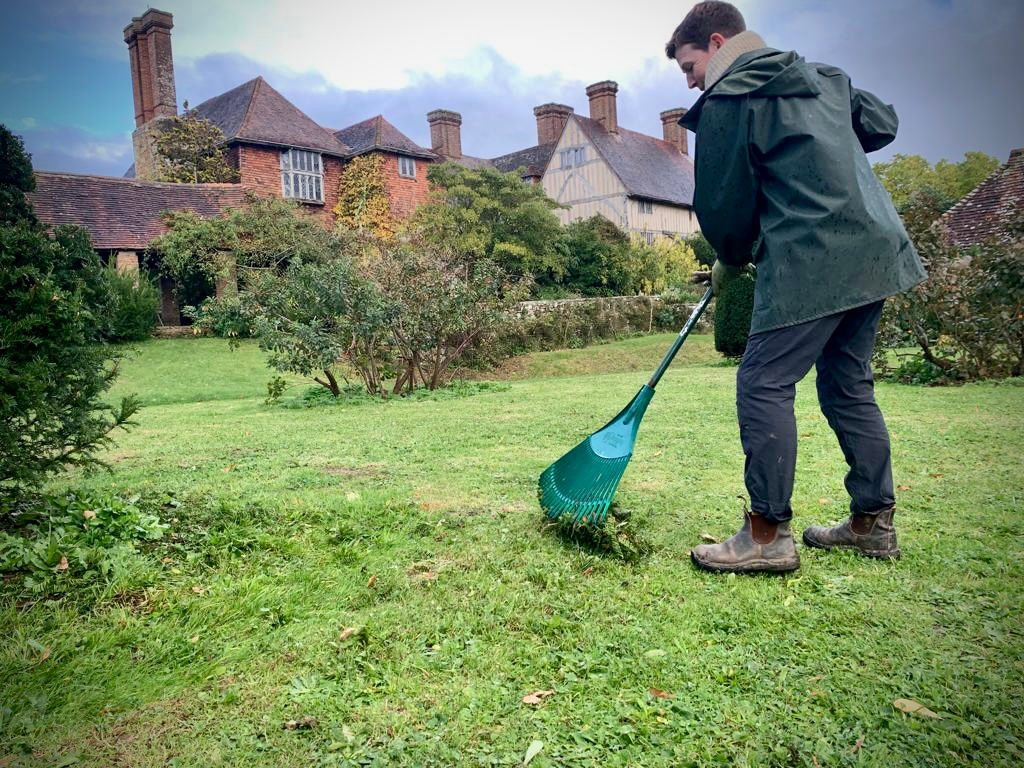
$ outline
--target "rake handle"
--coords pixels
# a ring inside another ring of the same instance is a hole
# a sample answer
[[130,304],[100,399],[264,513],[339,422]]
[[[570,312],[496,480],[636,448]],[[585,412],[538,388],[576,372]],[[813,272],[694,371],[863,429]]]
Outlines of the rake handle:
[[697,304],[686,322],[650,380],[647,386],[654,389],[668,367],[671,363],[699,318],[711,301],[713,294],[713,289],[709,288]]

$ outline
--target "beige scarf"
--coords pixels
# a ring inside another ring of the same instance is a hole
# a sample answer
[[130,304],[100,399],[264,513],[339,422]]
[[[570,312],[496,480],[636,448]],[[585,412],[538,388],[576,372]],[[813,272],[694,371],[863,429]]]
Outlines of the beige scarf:
[[711,58],[707,66],[705,78],[705,91],[709,90],[725,73],[738,57],[746,53],[767,47],[763,39],[754,32],[747,30],[727,39],[723,45]]

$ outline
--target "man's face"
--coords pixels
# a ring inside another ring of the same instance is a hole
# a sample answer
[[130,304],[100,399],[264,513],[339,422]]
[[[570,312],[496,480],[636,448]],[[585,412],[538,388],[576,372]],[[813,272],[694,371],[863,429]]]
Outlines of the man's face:
[[675,58],[686,78],[688,87],[704,90],[707,65],[713,55],[720,49],[726,38],[718,33],[713,33],[710,37],[707,50],[702,50],[689,43],[683,45],[677,48]]

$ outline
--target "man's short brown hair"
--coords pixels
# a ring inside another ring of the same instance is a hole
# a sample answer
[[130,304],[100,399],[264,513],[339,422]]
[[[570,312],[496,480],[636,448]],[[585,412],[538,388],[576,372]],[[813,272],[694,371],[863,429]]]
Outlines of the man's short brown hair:
[[675,59],[677,49],[688,43],[703,51],[708,50],[710,35],[717,32],[725,37],[730,37],[746,30],[744,18],[738,9],[730,3],[716,0],[707,0],[694,6],[675,30],[665,48],[667,57],[671,59]]

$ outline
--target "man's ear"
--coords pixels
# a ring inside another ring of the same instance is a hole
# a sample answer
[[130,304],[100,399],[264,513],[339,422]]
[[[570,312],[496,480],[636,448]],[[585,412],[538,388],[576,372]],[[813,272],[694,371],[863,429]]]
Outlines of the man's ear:
[[726,37],[719,33],[715,32],[709,36],[708,50],[711,51],[712,44],[715,44],[715,51],[722,47],[726,41]]

